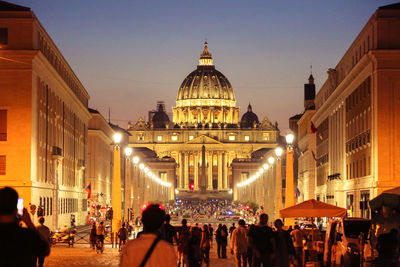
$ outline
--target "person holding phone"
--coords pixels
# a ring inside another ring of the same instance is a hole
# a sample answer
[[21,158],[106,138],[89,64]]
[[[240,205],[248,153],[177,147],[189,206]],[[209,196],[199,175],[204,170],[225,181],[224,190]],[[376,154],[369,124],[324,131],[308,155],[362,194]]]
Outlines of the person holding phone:
[[[32,222],[29,214],[27,210],[23,207],[21,215],[17,215],[19,204],[17,209],[18,193],[13,188],[5,187],[0,189],[0,266],[36,266],[36,261],[38,257],[46,257],[50,252],[50,247],[48,242],[43,239]],[[28,227],[26,228],[20,227],[19,220],[23,222]]]

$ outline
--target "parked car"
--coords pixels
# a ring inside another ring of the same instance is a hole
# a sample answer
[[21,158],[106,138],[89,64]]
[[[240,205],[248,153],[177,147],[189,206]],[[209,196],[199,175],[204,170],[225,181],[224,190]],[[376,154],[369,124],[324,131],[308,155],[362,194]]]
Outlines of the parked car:
[[328,225],[325,238],[323,262],[324,260],[324,266],[360,266],[360,262],[364,253],[364,244],[361,244],[360,237],[363,236],[363,241],[367,237],[371,226],[371,220],[362,218],[343,218],[339,220],[331,220]]

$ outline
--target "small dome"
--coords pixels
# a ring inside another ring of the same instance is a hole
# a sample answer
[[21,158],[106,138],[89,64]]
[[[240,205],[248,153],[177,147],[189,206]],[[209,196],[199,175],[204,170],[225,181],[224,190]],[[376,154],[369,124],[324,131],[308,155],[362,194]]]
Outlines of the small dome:
[[258,118],[256,114],[252,112],[252,108],[250,104],[248,106],[248,111],[242,116],[240,124],[241,128],[253,128],[255,123],[258,124],[259,122]]
[[153,116],[152,118],[153,128],[166,128],[167,124],[169,124],[170,121],[168,116],[165,111],[165,107],[164,103],[160,102],[157,105],[157,111]]

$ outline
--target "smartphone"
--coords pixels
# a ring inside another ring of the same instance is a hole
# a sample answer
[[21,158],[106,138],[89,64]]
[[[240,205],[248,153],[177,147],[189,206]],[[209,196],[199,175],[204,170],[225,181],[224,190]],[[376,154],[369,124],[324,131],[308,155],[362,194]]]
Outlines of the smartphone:
[[23,214],[23,207],[24,209],[23,202],[23,198],[18,198],[17,207],[18,212],[17,210],[17,212],[19,216],[22,216]]

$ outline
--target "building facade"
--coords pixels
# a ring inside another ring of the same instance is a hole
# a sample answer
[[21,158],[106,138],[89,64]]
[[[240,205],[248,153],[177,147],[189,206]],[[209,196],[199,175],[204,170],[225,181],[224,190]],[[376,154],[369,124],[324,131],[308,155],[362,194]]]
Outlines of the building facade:
[[328,78],[319,91],[315,99],[316,112],[313,116],[312,120],[317,128],[316,137],[316,156],[317,160],[316,191],[316,197],[331,204],[347,208],[349,216],[370,217],[367,204],[369,200],[385,190],[399,185],[400,172],[398,168],[400,159],[397,145],[400,135],[400,107],[399,103],[400,87],[400,3],[388,6],[380,7],[371,17],[334,69],[328,69]]
[[0,7],[0,121],[1,128],[0,147],[0,186],[13,186],[24,200],[24,204],[35,217],[39,214],[45,217],[47,225],[54,229],[75,221],[75,224],[84,224],[87,212],[87,194],[84,190],[86,183],[86,174],[88,126],[90,115],[87,108],[89,95],[32,11],[28,8],[1,2]]
[[130,141],[130,146],[147,148],[155,152],[158,158],[170,157],[178,163],[173,180],[181,198],[232,198],[229,192],[232,188],[233,181],[231,163],[235,158],[250,158],[252,152],[265,148],[272,148],[276,146],[279,134],[277,127],[266,118],[260,123],[250,104],[248,109],[239,122],[239,109],[236,105],[235,97],[232,86],[226,77],[220,72],[216,70],[206,42],[198,64],[197,68],[186,77],[179,89],[175,107],[173,107],[173,117],[171,122],[166,112],[163,103],[158,103],[157,112],[153,113],[151,123],[146,123],[141,118],[137,123],[129,125]]

